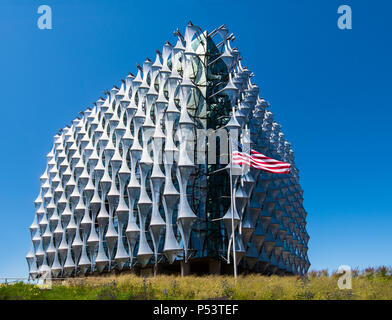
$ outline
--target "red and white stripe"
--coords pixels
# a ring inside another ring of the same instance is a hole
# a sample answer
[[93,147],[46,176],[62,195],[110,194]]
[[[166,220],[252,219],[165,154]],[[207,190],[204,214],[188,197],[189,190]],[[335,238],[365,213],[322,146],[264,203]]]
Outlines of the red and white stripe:
[[233,150],[232,156],[233,158],[233,164],[237,164],[240,165],[245,164],[251,167],[273,173],[278,174],[289,174],[290,172],[291,164],[272,159],[252,149],[250,154],[236,150]]

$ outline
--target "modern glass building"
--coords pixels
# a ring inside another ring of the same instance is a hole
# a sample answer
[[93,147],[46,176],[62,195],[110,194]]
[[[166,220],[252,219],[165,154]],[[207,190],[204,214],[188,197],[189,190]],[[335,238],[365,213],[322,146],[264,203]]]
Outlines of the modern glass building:
[[[31,278],[36,278],[42,270],[50,270],[53,277],[68,277],[83,274],[97,274],[115,271],[147,272],[218,273],[232,272],[234,251],[240,272],[256,272],[268,274],[304,274],[310,265],[307,255],[309,237],[306,231],[306,213],[303,206],[303,195],[291,145],[287,142],[266,101],[259,97],[259,89],[251,80],[253,75],[242,63],[240,52],[232,44],[234,37],[224,25],[209,33],[189,23],[183,35],[177,30],[175,46],[166,41],[161,51],[157,51],[155,61],[147,60],[138,68],[137,75],[129,74],[118,89],[116,85],[93,105],[55,135],[53,148],[47,156],[47,167],[41,178],[41,189],[35,202],[36,212],[30,229],[32,241],[31,248],[26,257]],[[230,164],[228,133],[238,136],[241,142],[272,158],[292,164],[291,174],[273,174],[245,166],[239,167]]]

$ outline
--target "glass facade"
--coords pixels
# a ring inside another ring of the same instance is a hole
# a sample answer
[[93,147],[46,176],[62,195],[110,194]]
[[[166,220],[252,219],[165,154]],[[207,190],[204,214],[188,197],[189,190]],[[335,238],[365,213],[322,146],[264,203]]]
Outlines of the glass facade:
[[[239,50],[231,48],[232,37],[224,26],[209,33],[189,23],[183,35],[176,31],[177,42],[175,47],[168,42],[157,52],[155,63],[148,59],[139,68],[137,75],[129,74],[119,88],[115,86],[79,117],[55,136],[53,148],[47,157],[47,167],[41,178],[40,192],[35,202],[36,210],[34,221],[30,228],[32,243],[30,251],[26,257],[31,278],[37,277],[43,268],[50,268],[54,278],[114,271],[137,270],[153,267],[161,273],[179,264],[198,265],[199,270],[211,270],[211,263],[224,273],[232,263],[231,222],[235,224],[235,251],[240,271],[285,274],[304,274],[310,265],[307,255],[306,213],[302,205],[303,195],[291,145],[287,142],[266,101],[259,97],[259,88],[251,82],[252,73],[242,66]],[[273,174],[244,166],[239,174],[233,174],[233,184],[231,189],[228,160],[229,141],[226,134],[234,128],[238,131],[240,142],[274,159],[290,163],[293,167],[290,174]],[[231,212],[231,193],[234,200],[233,207],[235,212]],[[208,153],[216,147],[215,154]],[[210,268],[199,267],[204,263]]]

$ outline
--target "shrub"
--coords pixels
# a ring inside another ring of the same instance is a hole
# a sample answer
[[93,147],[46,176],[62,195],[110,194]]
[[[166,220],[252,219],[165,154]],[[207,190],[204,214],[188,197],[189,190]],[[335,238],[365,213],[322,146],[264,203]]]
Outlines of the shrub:
[[232,276],[224,276],[214,275],[182,277],[161,275],[154,277],[144,278],[129,274],[109,275],[101,277],[87,277],[70,279],[62,283],[53,283],[51,290],[42,290],[37,285],[23,283],[7,284],[0,284],[0,300],[17,300],[21,299],[34,300],[52,299],[56,300],[75,299],[83,299],[87,300],[96,299],[104,300],[121,299],[143,300],[160,299],[174,300],[178,299],[261,300],[271,300],[275,299],[288,300],[358,300],[369,299],[392,300],[392,272],[391,268],[383,266],[378,268],[368,268],[361,272],[357,268],[353,274],[352,285],[352,290],[338,290],[337,281],[340,275],[335,272],[329,275],[327,270],[309,272],[306,277],[292,276],[267,276],[252,274],[239,276],[236,283]]

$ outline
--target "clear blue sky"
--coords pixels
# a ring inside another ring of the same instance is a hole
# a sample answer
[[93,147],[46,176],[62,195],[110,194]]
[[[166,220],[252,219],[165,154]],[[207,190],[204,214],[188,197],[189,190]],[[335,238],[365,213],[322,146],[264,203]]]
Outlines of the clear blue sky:
[[[0,223],[0,276],[24,276],[28,273],[25,258],[30,243],[29,228],[34,216],[33,202],[39,190],[39,178],[45,167],[45,157],[51,148],[54,134],[94,101],[129,72],[136,72],[135,64],[154,57],[155,48],[160,50],[166,39],[173,41],[172,33],[177,26],[183,31],[188,20],[208,31],[224,23],[236,36],[235,44],[244,56],[244,63],[257,75],[254,79],[261,89],[261,93],[271,104],[271,108],[289,140],[293,144],[304,190],[305,206],[308,212],[309,256],[313,269],[327,268],[332,270],[343,264],[360,267],[392,265],[392,239],[391,174],[392,66],[392,3],[388,1],[318,0],[235,1],[221,0],[154,1],[44,0],[2,0],[0,6],[0,86],[1,90]],[[351,4],[353,12],[353,30],[343,32],[337,28],[337,7],[343,4]],[[53,30],[37,29],[37,7],[42,4],[51,5],[53,12]]]

